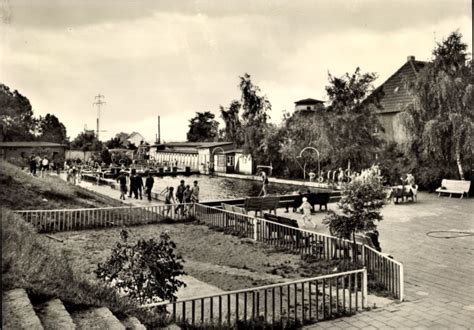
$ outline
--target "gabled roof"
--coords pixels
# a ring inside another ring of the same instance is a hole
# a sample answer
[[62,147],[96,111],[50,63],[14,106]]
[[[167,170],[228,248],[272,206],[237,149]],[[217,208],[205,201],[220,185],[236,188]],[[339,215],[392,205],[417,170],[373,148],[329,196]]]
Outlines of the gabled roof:
[[297,105],[311,105],[324,103],[325,102],[320,100],[309,98],[305,99],[304,99],[294,102],[296,106]]
[[63,144],[55,143],[51,142],[35,141],[12,141],[10,142],[0,142],[0,147],[65,147],[65,145]]
[[386,113],[403,111],[405,107],[413,101],[413,99],[405,85],[405,81],[412,81],[416,79],[419,72],[423,69],[426,64],[424,61],[416,61],[413,57],[409,57],[409,59],[393,74],[383,83],[373,91],[373,93],[365,100],[369,100],[379,93],[381,93],[380,104],[382,108],[377,110],[377,113]]
[[203,142],[196,148],[210,148],[227,145],[233,144],[233,142]]

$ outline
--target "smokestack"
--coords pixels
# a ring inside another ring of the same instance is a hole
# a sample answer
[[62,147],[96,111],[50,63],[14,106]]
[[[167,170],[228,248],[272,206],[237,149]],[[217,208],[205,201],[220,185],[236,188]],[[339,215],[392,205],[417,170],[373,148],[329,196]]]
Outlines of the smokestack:
[[160,126],[160,116],[158,116],[158,130],[157,139],[157,143],[160,144],[161,142]]
[[407,62],[414,61],[415,61],[415,56],[410,55],[408,56],[407,57]]

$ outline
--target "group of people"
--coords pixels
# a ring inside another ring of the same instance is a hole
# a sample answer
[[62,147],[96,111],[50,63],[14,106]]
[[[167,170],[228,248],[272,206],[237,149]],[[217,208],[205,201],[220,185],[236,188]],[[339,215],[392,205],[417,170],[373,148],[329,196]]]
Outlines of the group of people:
[[165,200],[165,204],[168,205],[166,209],[166,214],[169,215],[172,207],[171,205],[179,203],[175,209],[175,213],[181,212],[182,216],[188,213],[190,205],[194,204],[199,202],[199,198],[200,188],[196,179],[193,183],[193,187],[186,185],[184,180],[181,180],[175,192],[173,187],[167,187],[162,191],[162,195],[164,192]]
[[125,195],[129,192],[128,198],[132,198],[132,194],[135,199],[143,199],[143,191],[145,191],[148,201],[152,201],[151,194],[154,183],[154,179],[149,171],[145,172],[146,176],[145,183],[141,176],[137,173],[136,169],[132,169],[129,181],[129,189],[127,189],[127,180],[126,171],[121,170],[117,180],[120,186],[120,199],[126,200]]
[[53,160],[49,160],[47,156],[42,157],[33,155],[30,158],[29,162],[30,172],[31,175],[36,176],[39,169],[40,175],[42,177],[43,177],[51,170],[60,172],[59,171],[60,168],[58,163],[57,165]]

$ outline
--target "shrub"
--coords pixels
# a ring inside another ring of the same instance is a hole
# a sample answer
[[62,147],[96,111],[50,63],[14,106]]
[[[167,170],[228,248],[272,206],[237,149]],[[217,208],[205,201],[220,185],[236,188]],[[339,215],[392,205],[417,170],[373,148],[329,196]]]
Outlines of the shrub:
[[121,240],[112,251],[110,258],[105,263],[99,263],[96,272],[97,277],[121,290],[130,297],[139,301],[140,304],[155,302],[162,300],[168,300],[172,301],[176,300],[175,292],[182,286],[186,284],[176,278],[186,273],[183,270],[183,259],[175,253],[176,246],[167,233],[161,233],[159,241],[153,238],[148,240],[140,239],[133,245],[128,242],[129,231],[122,230],[121,235]]

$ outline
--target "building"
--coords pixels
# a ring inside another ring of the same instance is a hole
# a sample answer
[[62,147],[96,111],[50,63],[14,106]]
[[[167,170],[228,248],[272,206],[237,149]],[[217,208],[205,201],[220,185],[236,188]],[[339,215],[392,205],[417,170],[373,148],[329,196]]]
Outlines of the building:
[[145,138],[140,133],[136,132],[132,132],[131,134],[127,135],[123,133],[117,134],[116,138],[117,137],[118,137],[122,146],[122,147],[127,148],[132,144],[136,146],[137,147],[143,142],[141,141],[146,142]]
[[413,102],[413,97],[406,86],[407,82],[415,80],[418,74],[425,66],[426,62],[420,61],[416,61],[414,56],[408,56],[406,62],[392,75],[381,85],[375,89],[371,95],[366,99],[369,100],[375,96],[380,97],[380,101],[381,109],[377,109],[377,116],[385,132],[375,132],[381,135],[385,141],[403,143],[406,139],[406,132],[403,125],[400,120],[400,114],[407,106]]
[[208,173],[208,167],[210,162],[214,162],[214,167],[215,171],[226,172],[226,160],[225,152],[234,148],[233,142],[168,142],[170,143],[155,144],[150,146],[149,156],[151,161],[162,163],[174,164],[177,163],[179,167],[184,167],[189,166],[193,170],[198,170],[202,173]]
[[324,101],[319,100],[310,98],[305,99],[301,100],[295,102],[295,111],[310,111],[315,112],[320,110],[324,110]]
[[58,161],[63,162],[65,159],[66,145],[51,142],[31,141],[17,141],[13,142],[0,142],[0,158],[9,161],[27,161],[33,155],[47,158],[53,161]]
[[253,173],[253,164],[251,155],[244,154],[242,149],[233,149],[225,152],[225,158],[226,164],[225,173],[234,173],[252,175]]

